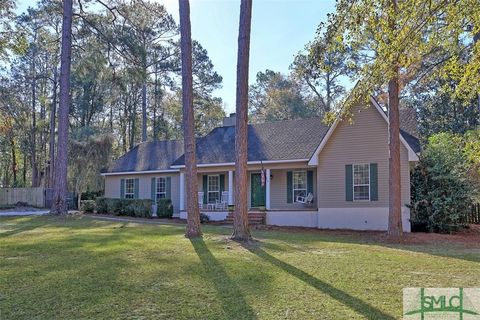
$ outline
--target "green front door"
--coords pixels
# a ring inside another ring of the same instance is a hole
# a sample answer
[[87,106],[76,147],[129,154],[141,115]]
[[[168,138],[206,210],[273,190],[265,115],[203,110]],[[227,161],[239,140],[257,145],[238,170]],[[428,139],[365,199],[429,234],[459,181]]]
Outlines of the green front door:
[[256,207],[265,206],[265,197],[266,199],[265,187],[262,187],[261,182],[261,174],[259,173],[252,173],[251,176],[251,207]]

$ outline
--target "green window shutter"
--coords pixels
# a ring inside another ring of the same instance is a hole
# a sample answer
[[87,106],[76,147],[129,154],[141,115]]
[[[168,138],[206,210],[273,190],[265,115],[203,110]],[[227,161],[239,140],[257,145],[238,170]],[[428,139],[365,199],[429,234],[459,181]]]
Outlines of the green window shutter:
[[157,178],[153,177],[151,179],[151,200],[154,202],[156,202],[156,179]]
[[137,199],[139,198],[139,180],[137,177],[134,181],[134,198]]
[[293,175],[292,171],[287,171],[287,203],[293,203]]
[[345,191],[346,201],[353,201],[353,169],[352,165],[346,165],[345,168]]
[[373,201],[378,201],[378,172],[377,163],[371,163],[370,166],[370,200]]
[[219,184],[220,190],[220,195],[221,197],[221,193],[225,190],[225,176],[224,174],[220,174],[219,178],[220,180]]
[[307,194],[310,193],[314,194],[313,193],[313,170],[308,170],[307,173]]
[[171,177],[166,177],[166,197],[167,199],[171,199]]
[[120,198],[125,198],[125,179],[121,179],[120,182]]
[[204,191],[203,203],[206,204],[207,202],[207,198],[208,192],[207,187],[208,189],[207,183],[208,183],[207,181],[208,177],[207,175],[203,175],[203,193]]

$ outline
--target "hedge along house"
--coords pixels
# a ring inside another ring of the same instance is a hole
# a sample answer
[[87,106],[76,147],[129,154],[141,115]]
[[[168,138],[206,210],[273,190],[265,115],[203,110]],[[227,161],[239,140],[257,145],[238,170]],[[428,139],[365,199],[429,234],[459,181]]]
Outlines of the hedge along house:
[[[260,208],[265,209],[265,223],[273,225],[315,227],[321,228],[371,230],[386,230],[388,223],[388,118],[383,110],[372,97],[370,107],[358,106],[353,109],[353,122],[337,120],[332,126],[325,126],[319,118],[281,121],[248,125],[248,205],[253,214]],[[142,143],[117,160],[105,173],[105,197],[143,198],[150,199],[171,198],[174,208],[174,215],[186,219],[185,204],[186,200],[184,170],[183,141],[158,141]],[[225,220],[228,215],[227,205],[233,205],[235,176],[234,162],[235,120],[233,115],[225,119],[222,127],[215,128],[206,136],[197,139],[196,147],[197,153],[198,179],[201,212],[205,213],[213,220]],[[411,165],[418,160],[419,145],[414,110],[401,110],[401,143],[402,214],[404,230],[409,231],[410,173]]]

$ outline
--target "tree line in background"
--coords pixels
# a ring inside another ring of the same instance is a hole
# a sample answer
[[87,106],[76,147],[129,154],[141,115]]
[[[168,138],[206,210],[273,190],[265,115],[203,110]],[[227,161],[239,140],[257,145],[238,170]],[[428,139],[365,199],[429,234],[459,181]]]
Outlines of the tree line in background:
[[[425,143],[430,135],[444,131],[462,133],[474,128],[480,123],[480,112],[478,56],[479,52],[477,41],[480,37],[479,18],[480,5],[474,1],[458,2],[409,0],[400,2],[402,7],[397,13],[397,18],[411,28],[401,31],[402,41],[410,43],[408,49],[383,41],[382,36],[388,37],[387,32],[379,29],[386,20],[378,19],[384,14],[386,19],[388,13],[387,2],[383,8],[381,2],[369,1],[339,1],[336,13],[329,15],[329,21],[320,24],[315,38],[294,58],[288,74],[267,70],[258,73],[254,84],[250,86],[249,112],[253,122],[327,116],[327,122],[340,113],[348,95],[370,92],[383,104],[388,105],[388,89],[385,80],[386,74],[378,71],[386,69],[387,54],[395,54],[405,59],[399,73],[400,95],[400,108],[414,108],[417,112],[420,133]],[[402,10],[407,7],[423,9],[421,13],[413,14],[412,10]],[[406,31],[414,28],[421,35],[414,37]],[[351,84],[360,81],[358,88],[352,92]],[[362,15],[369,12],[368,16]]]
[[[181,72],[179,27],[162,5],[155,2],[114,0],[109,2],[75,1],[73,5],[71,72],[71,105],[69,109],[69,189],[78,191],[99,189],[99,175],[77,175],[86,160],[81,157],[81,145],[88,145],[89,150],[98,150],[85,153],[97,173],[113,157],[117,157],[147,139],[178,139],[182,137]],[[53,186],[56,146],[60,75],[60,53],[62,29],[62,1],[42,0],[22,14],[14,15],[14,1],[5,1],[0,5],[2,32],[0,36],[1,58],[0,91],[0,186]],[[195,133],[204,135],[220,123],[224,115],[222,99],[213,95],[213,90],[221,86],[222,78],[215,70],[206,50],[197,42],[193,40],[193,93],[195,104]]]

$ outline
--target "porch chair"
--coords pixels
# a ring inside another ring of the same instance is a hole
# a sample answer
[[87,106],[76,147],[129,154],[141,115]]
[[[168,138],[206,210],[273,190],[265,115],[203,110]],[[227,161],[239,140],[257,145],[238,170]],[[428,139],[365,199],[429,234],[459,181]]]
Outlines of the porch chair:
[[228,198],[229,192],[227,191],[223,191],[221,195],[221,199],[216,201],[215,205],[215,209],[226,209],[227,207],[228,202]]
[[198,192],[198,203],[199,209],[203,209],[203,204],[204,192]]
[[310,191],[306,197],[303,192],[298,195],[297,196],[295,200],[297,200],[294,202],[305,204],[311,204],[313,201],[314,196],[313,195]]

